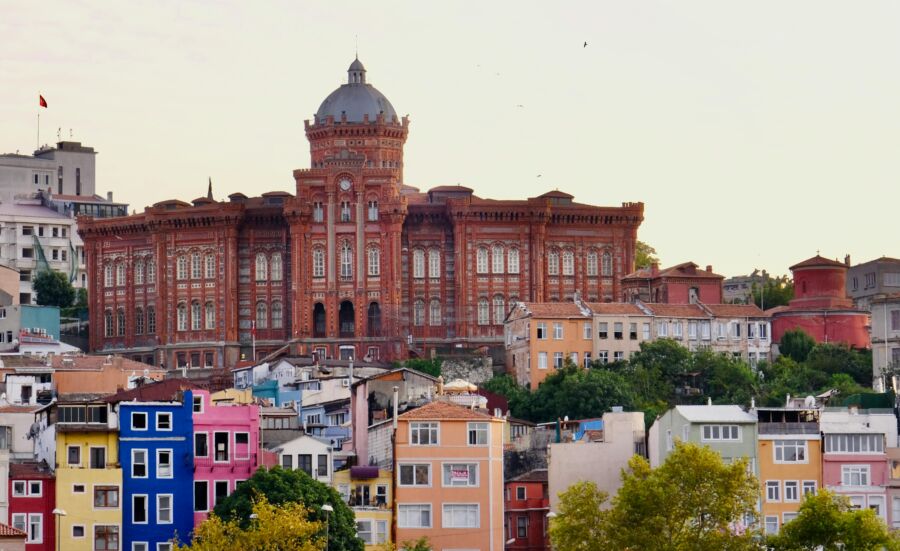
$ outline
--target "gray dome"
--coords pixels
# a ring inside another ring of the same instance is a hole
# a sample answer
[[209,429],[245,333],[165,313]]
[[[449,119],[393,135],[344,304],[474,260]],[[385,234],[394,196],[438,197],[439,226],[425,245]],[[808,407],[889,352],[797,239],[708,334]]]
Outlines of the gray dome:
[[366,83],[365,68],[359,60],[355,59],[348,70],[348,83],[341,86],[333,92],[322,102],[315,116],[316,121],[324,121],[328,116],[332,116],[336,122],[341,121],[342,114],[346,115],[347,123],[362,123],[365,115],[369,115],[369,122],[375,122],[378,115],[383,114],[386,122],[392,121],[396,116],[396,112],[390,102],[384,95],[371,85]]

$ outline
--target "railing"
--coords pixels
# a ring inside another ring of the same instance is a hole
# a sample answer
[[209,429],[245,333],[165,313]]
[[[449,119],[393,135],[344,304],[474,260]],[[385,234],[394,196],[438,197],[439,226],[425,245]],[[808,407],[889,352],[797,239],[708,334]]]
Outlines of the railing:
[[194,468],[195,472],[199,469],[207,469],[211,471],[214,469],[228,470],[232,472],[236,470],[249,470],[257,465],[256,453],[252,453],[248,458],[236,458],[232,455],[228,460],[216,460],[215,456],[205,457],[194,457]]
[[760,422],[758,425],[759,434],[771,434],[775,435],[796,434],[819,434],[820,431],[818,423],[810,422],[786,422],[782,423]]

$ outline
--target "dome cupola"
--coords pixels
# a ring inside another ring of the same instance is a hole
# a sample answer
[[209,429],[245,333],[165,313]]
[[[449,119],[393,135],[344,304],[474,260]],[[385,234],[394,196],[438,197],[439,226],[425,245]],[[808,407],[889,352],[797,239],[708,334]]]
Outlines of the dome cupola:
[[394,122],[397,117],[396,112],[387,98],[379,91],[370,84],[366,83],[366,69],[357,57],[348,68],[348,81],[333,92],[323,101],[315,115],[316,123],[323,122],[331,115],[335,123],[353,123],[376,122],[379,115],[383,116],[386,123]]

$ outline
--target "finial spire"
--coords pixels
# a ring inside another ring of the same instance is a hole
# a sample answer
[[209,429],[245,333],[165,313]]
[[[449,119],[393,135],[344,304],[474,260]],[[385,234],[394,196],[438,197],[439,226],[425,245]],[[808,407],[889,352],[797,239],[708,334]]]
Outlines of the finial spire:
[[213,200],[212,186],[211,177],[209,177],[208,190],[207,195],[207,199],[212,200]]

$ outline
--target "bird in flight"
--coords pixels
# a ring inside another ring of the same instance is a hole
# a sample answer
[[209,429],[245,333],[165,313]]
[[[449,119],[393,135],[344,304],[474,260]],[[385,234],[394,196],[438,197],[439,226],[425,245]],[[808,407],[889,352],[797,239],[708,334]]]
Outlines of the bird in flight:
[[524,105],[522,104],[517,104],[517,107],[520,108],[524,108]]
[[539,174],[538,173],[537,178],[539,178],[543,175]]
[[586,40],[583,45],[583,48],[586,48],[588,44],[588,43]]

